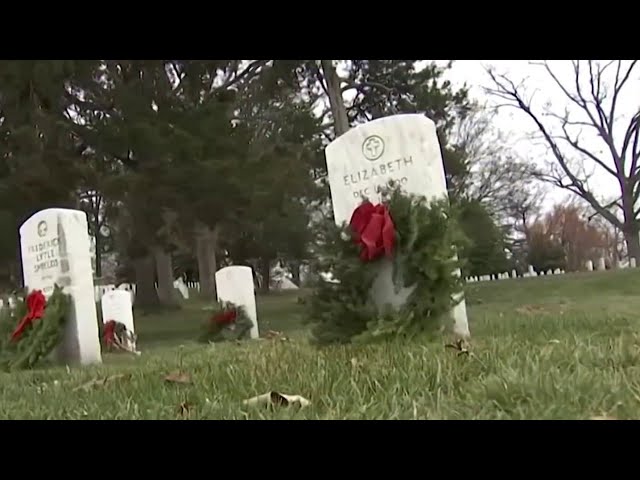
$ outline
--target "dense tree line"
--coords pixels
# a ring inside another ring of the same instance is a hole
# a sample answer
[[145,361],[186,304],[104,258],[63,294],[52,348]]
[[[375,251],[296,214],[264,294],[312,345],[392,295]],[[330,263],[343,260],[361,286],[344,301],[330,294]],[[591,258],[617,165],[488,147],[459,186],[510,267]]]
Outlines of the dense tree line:
[[[487,269],[505,270],[514,263],[513,219],[526,201],[531,172],[500,144],[483,107],[471,101],[466,88],[455,89],[446,78],[448,68],[432,64],[417,68],[417,60],[77,60],[0,61],[0,257],[2,282],[20,285],[18,227],[35,211],[52,206],[85,209],[96,244],[96,275],[101,276],[101,253],[118,252],[121,279],[138,283],[136,301],[145,306],[174,303],[173,277],[176,270],[196,272],[204,296],[215,297],[214,271],[226,264],[251,264],[263,289],[268,289],[270,268],[279,262],[298,279],[301,266],[313,255],[313,220],[326,212],[329,198],[323,149],[330,141],[356,124],[396,113],[424,113],[436,122],[441,143],[450,197],[460,210],[464,228],[471,242],[464,252],[470,274],[490,273]],[[518,203],[515,190],[523,197]]]

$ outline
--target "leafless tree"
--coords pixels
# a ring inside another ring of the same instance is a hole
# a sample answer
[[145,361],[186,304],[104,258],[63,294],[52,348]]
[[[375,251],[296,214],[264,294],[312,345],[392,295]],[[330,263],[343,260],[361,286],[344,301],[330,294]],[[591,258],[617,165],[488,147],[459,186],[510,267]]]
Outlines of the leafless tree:
[[350,128],[347,112],[344,102],[343,95],[342,81],[338,75],[333,60],[320,60],[322,71],[319,78],[330,102],[331,111],[333,115],[335,136],[337,137],[347,132]]
[[[627,255],[626,243],[623,231],[616,225],[609,222],[589,205],[587,204],[584,209],[584,216],[589,224],[594,226],[602,232],[605,243],[600,255],[605,257],[607,263],[613,268],[616,264],[618,260],[621,260],[628,256],[631,257],[634,255]],[[607,209],[611,211],[618,209],[612,202],[607,205]]]
[[504,210],[502,220],[509,231],[506,238],[508,248],[515,257],[524,258],[530,246],[530,234],[529,227],[536,217],[540,215],[542,210],[542,204],[546,193],[543,184],[529,185],[529,186],[520,190],[514,190],[512,195],[505,199]]
[[[493,85],[485,91],[505,102],[501,106],[515,107],[527,115],[551,152],[553,160],[549,169],[540,178],[554,185],[572,192],[587,201],[602,218],[623,232],[629,255],[640,259],[640,223],[637,218],[640,211],[636,204],[640,194],[640,142],[640,97],[636,96],[630,104],[621,99],[623,91],[634,78],[637,61],[614,61],[606,62],[573,60],[571,81],[563,82],[547,62],[530,62],[542,68],[567,99],[572,110],[566,107],[563,113],[554,112],[549,102],[541,111],[533,106],[532,97],[524,89],[522,83],[517,84],[507,76],[487,69]],[[599,169],[614,177],[619,187],[619,197],[607,205],[588,184],[589,173]],[[579,139],[583,129],[594,131],[604,145],[604,149],[586,147]],[[620,110],[624,107],[633,109],[631,118],[623,120]],[[623,121],[624,128],[618,138],[615,134]],[[555,132],[552,122],[560,126],[559,134]],[[617,207],[613,212],[609,207]]]
[[452,133],[452,143],[458,151],[463,152],[463,161],[470,174],[461,177],[456,189],[459,194],[466,196],[470,200],[482,202],[493,214],[502,219],[511,215],[515,202],[525,202],[537,170],[535,166],[520,159],[517,153],[510,147],[511,143],[505,132],[494,128],[496,111],[481,105],[465,117],[457,124]]

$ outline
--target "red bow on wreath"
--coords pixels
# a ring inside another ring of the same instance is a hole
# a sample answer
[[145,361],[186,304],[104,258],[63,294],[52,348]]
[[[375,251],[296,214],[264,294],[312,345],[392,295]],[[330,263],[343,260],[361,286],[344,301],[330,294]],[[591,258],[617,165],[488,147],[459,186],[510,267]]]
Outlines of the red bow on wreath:
[[23,333],[27,327],[31,325],[34,321],[43,317],[46,304],[46,299],[41,290],[35,290],[28,294],[26,301],[27,305],[27,312],[13,332],[11,338],[12,341],[17,341]]
[[117,324],[116,320],[110,320],[104,325],[103,340],[106,346],[112,346],[115,342],[115,331]]
[[395,227],[388,208],[382,204],[374,205],[368,201],[365,201],[355,209],[350,220],[350,226],[355,234],[354,242],[361,246],[360,258],[364,261],[370,261],[375,259],[384,254],[391,257],[395,241]]
[[235,309],[225,310],[226,311],[219,312],[212,317],[212,322],[218,325],[225,326],[236,322],[237,317],[237,313]]

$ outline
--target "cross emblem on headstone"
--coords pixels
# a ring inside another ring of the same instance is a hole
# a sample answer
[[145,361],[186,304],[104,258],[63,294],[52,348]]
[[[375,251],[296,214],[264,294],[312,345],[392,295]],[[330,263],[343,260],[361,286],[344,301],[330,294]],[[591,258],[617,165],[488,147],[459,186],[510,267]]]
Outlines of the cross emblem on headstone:
[[368,137],[364,142],[362,148],[363,153],[366,158],[371,161],[376,160],[381,157],[384,151],[384,143],[381,137],[374,135]]

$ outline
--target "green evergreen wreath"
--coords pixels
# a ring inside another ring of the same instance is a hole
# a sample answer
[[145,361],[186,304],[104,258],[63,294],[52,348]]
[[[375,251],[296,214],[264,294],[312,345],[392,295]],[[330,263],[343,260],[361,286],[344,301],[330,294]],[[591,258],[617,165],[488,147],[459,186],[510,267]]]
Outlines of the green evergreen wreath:
[[[337,226],[330,218],[322,224],[319,233],[319,249],[313,270],[332,274],[332,280],[322,280],[306,303],[307,309],[306,322],[312,325],[312,337],[317,344],[342,343],[413,336],[422,333],[433,334],[440,331],[452,308],[460,301],[455,294],[463,291],[463,280],[455,272],[461,265],[461,261],[456,259],[456,251],[466,240],[457,223],[454,210],[446,199],[429,201],[424,197],[403,193],[398,185],[391,183],[381,190],[382,204],[376,207],[387,212],[396,231],[392,250],[385,242],[384,249],[378,244],[378,256],[386,252],[393,263],[393,281],[396,288],[416,286],[403,305],[397,311],[390,307],[377,309],[371,300],[371,288],[379,270],[379,264],[384,257],[363,260],[364,254],[360,235],[354,231],[354,219],[360,207],[356,208],[350,225]],[[364,198],[361,206],[369,202]]]
[[14,309],[4,308],[0,310],[0,370],[10,371],[34,368],[42,359],[47,357],[61,342],[70,307],[70,297],[56,284],[54,290],[49,299],[45,300],[41,291],[33,291],[25,295],[26,301],[19,298]]
[[203,327],[199,340],[204,343],[239,340],[250,337],[250,331],[254,325],[247,313],[245,308],[234,304],[230,302],[218,302],[215,309],[208,320]]

